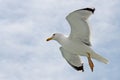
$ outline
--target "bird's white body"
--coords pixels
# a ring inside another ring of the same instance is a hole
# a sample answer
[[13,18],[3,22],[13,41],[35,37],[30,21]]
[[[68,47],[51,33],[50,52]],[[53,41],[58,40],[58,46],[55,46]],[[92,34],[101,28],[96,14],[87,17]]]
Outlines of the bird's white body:
[[61,43],[62,48],[67,51],[70,53],[68,54],[73,54],[79,56],[88,56],[87,52],[88,53],[90,53],[91,57],[106,64],[108,63],[108,60],[97,54],[93,51],[91,47],[87,45],[80,41],[79,40],[79,45],[78,42],[73,41],[68,38],[70,37],[67,37],[59,33],[55,33],[60,37],[56,38],[56,40],[60,45]]
[[[81,56],[86,56],[86,54],[84,54],[86,50],[85,49],[86,49],[86,47],[91,48],[87,46],[83,42],[79,42],[79,44],[77,42],[70,40],[68,37],[66,37],[64,35],[61,34],[61,37],[60,36],[58,40],[56,40],[58,43],[61,44],[61,45],[66,50],[73,53],[72,54],[81,55]],[[59,33],[60,34],[60,33]],[[88,49],[87,49],[88,50]],[[88,52],[88,51],[87,51]]]

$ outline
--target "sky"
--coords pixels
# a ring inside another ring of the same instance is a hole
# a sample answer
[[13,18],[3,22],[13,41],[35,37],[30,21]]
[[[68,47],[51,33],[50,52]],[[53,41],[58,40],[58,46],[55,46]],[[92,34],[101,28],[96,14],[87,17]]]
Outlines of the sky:
[[[119,9],[120,5],[120,1],[118,0],[99,0],[45,0],[0,0],[0,80],[97,80],[119,80],[120,78],[119,73],[120,75],[119,69],[120,71],[120,57],[119,59],[120,53],[120,36],[119,38],[120,30],[120,15],[119,17],[120,11]],[[86,57],[82,57],[82,59],[84,63],[85,72],[79,72],[73,69],[65,60],[62,56],[60,51],[59,50],[60,44],[54,41],[46,42],[46,38],[50,37],[53,33],[58,32],[62,33],[68,36],[70,32],[70,28],[68,23],[65,18],[69,13],[73,11],[79,9],[84,8],[87,7],[95,7],[96,9],[95,13],[88,20],[90,25],[91,31],[91,39],[92,47],[95,51],[109,60],[109,64],[104,64],[93,59],[94,65],[95,63],[94,72],[91,72],[91,71],[88,65]]]

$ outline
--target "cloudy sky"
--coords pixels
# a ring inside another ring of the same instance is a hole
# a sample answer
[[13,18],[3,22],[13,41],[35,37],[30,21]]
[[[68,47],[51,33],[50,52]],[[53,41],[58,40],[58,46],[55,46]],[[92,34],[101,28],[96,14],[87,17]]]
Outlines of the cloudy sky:
[[[99,0],[101,1],[95,0],[0,0],[0,80],[97,80],[119,80],[120,78],[119,73],[120,75],[119,69],[120,71],[120,44],[120,15],[119,17],[120,12],[119,7],[120,9],[120,1],[118,0]],[[47,37],[51,36],[52,33],[56,32],[60,32],[64,34],[68,35],[70,31],[70,29],[69,25],[65,19],[65,18],[69,13],[73,11],[85,7],[95,7],[96,9],[95,14],[90,17],[89,22],[91,26],[92,36],[91,35],[92,48],[98,53],[105,57],[109,60],[109,64],[106,65],[95,60],[93,60],[95,65],[94,72],[91,72],[88,65],[86,57],[82,57],[82,59],[84,63],[85,72],[84,73],[80,72],[78,72],[71,67],[63,58],[59,50],[60,45],[57,42],[53,41],[47,42],[45,41]]]

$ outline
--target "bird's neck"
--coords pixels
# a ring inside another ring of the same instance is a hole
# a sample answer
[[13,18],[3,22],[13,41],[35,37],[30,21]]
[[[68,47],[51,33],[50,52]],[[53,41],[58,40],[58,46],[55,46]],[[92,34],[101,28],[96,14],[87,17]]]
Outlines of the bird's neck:
[[63,45],[66,41],[68,38],[67,37],[63,35],[64,36],[61,36],[57,39],[55,40],[61,45]]

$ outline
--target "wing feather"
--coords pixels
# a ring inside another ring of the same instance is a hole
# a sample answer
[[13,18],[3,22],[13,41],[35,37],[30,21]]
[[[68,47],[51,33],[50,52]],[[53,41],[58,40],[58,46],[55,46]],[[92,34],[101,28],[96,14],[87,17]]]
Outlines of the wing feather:
[[77,70],[81,70],[84,71],[83,66],[83,64],[82,64],[80,59],[78,55],[72,54],[69,52],[65,50],[61,47],[60,46],[60,50],[62,54],[62,55],[65,59],[73,68]]
[[69,37],[70,39],[78,42],[81,41],[87,45],[91,46],[89,45],[91,45],[90,40],[90,32],[89,25],[87,21],[87,20],[92,13],[91,11],[81,10],[82,9],[78,10],[77,10],[69,14],[66,18],[69,23],[71,27],[71,32]]

